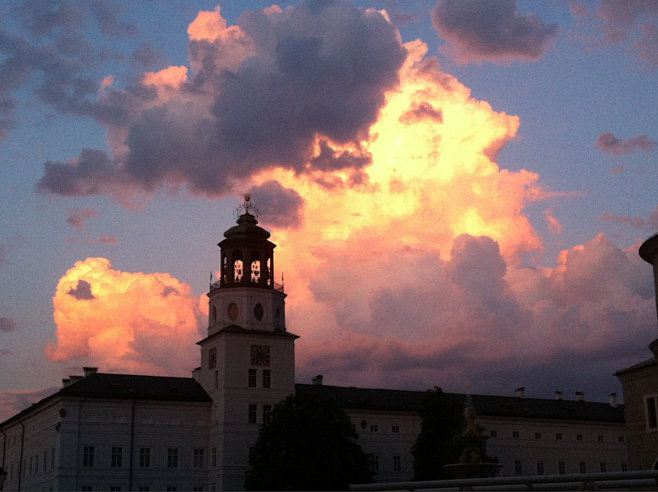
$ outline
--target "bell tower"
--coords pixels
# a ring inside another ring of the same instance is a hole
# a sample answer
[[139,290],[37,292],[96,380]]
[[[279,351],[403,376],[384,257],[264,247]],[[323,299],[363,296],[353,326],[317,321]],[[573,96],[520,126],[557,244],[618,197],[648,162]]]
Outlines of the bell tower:
[[199,342],[201,349],[201,366],[199,370],[199,382],[213,399],[213,411],[210,424],[209,461],[209,485],[217,490],[238,490],[243,489],[250,447],[255,443],[260,427],[266,422],[273,407],[295,391],[294,341],[299,337],[287,331],[285,321],[285,295],[283,285],[274,281],[274,250],[276,245],[269,240],[270,233],[258,225],[250,195],[246,195],[236,225],[227,230],[218,245],[220,249],[220,278],[211,285],[207,295],[209,299],[209,315],[207,337]]

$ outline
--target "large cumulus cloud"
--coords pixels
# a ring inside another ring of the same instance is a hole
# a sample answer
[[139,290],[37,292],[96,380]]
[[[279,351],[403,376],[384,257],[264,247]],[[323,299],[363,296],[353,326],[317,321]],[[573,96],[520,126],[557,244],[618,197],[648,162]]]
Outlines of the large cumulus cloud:
[[57,326],[57,342],[47,346],[46,353],[51,360],[66,363],[67,367],[89,365],[101,367],[105,371],[180,375],[185,376],[195,366],[196,354],[195,343],[201,335],[198,299],[191,295],[190,287],[165,273],[148,274],[117,271],[106,258],[89,258],[78,262],[60,279],[54,298],[54,319]]
[[[397,32],[379,11],[358,9],[343,0],[326,2],[311,1],[283,10],[275,7],[243,14],[235,26],[227,26],[219,10],[202,13],[190,26],[190,64],[194,72],[171,81],[172,67],[143,77],[139,85],[122,89],[106,86],[94,105],[98,121],[107,126],[113,149],[113,156],[97,150],[86,149],[75,159],[68,162],[47,162],[38,190],[67,195],[114,193],[136,188],[150,191],[161,185],[174,186],[185,185],[195,192],[215,195],[229,192],[235,184],[274,164],[300,173],[312,171],[314,167],[363,166],[369,157],[359,151],[327,150],[328,145],[351,145],[366,137],[385,100],[385,92],[395,87],[405,54]],[[122,122],[113,117],[121,114]]]

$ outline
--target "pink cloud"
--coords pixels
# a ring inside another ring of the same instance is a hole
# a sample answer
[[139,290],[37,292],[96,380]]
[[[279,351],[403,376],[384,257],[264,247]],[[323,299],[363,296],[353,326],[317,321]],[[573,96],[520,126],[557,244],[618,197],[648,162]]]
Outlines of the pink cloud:
[[74,208],[69,210],[66,222],[70,225],[77,228],[82,229],[89,218],[100,215],[100,212],[94,208],[89,208],[84,207],[80,208]]
[[556,35],[558,26],[544,24],[539,17],[533,14],[519,14],[515,0],[439,0],[432,13],[432,22],[441,37],[448,41],[449,49],[453,50],[457,61],[462,63],[486,61],[509,63],[515,60],[538,60],[546,52]]
[[654,140],[648,138],[647,135],[639,135],[635,137],[624,139],[617,138],[612,132],[607,132],[600,135],[597,139],[597,146],[603,153],[611,153],[617,156],[625,155],[639,150],[644,151],[653,151],[656,144]]

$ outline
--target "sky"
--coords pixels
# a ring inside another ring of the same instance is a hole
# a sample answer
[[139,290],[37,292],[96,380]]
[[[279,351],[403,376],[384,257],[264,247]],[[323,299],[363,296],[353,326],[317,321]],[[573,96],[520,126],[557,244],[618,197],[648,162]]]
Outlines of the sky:
[[197,344],[207,331],[207,288],[220,265],[217,244],[234,221],[244,193],[251,192],[261,225],[271,231],[276,245],[275,276],[286,284],[288,330],[301,336],[295,344],[298,383],[322,373],[326,384],[421,390],[439,386],[447,391],[507,395],[523,385],[528,396],[549,398],[559,389],[568,399],[581,390],[589,400],[605,401],[610,392],[623,393],[614,372],[649,358],[648,343],[657,337],[656,308],[651,269],[636,253],[641,242],[658,231],[656,142],[658,138],[658,3],[654,0],[601,1],[429,0],[236,2],[178,1],[139,2],[25,0],[0,3],[0,420],[55,391],[63,378],[94,365],[101,371],[188,377],[199,361]]

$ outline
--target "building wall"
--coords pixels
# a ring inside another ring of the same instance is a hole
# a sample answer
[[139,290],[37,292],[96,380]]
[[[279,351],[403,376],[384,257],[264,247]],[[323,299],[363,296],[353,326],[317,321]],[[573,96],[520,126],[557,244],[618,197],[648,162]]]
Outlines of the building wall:
[[413,479],[413,460],[410,451],[420,430],[421,419],[419,413],[407,412],[386,412],[348,409],[347,412],[354,427],[359,436],[359,443],[365,452],[373,455],[376,459],[375,478],[378,482],[407,481]]
[[[148,487],[152,490],[164,490],[168,487],[176,487],[180,490],[190,490],[196,487],[207,489],[207,476],[210,465],[207,444],[210,405],[206,403],[184,402],[162,402],[57,398],[46,407],[22,419],[25,426],[25,438],[23,442],[23,460],[20,464],[21,441],[20,436],[21,426],[18,422],[8,428],[7,465],[10,473],[2,490],[79,490],[84,489],[103,490]],[[170,467],[168,461],[168,449],[177,449],[177,468]],[[113,447],[122,449],[120,463],[112,462]],[[148,449],[149,460],[140,462],[140,448]]]
[[6,438],[4,447],[0,452],[5,452],[0,461],[8,474],[2,490],[17,490],[20,486],[21,490],[51,490],[58,477],[59,472],[57,464],[60,456],[60,441],[56,426],[59,419],[58,414],[59,407],[53,402],[43,407],[41,411],[36,414],[14,422],[2,429]]
[[652,469],[656,467],[658,460],[658,427],[650,425],[648,417],[647,398],[658,397],[658,363],[647,366],[634,369],[618,374],[623,386],[625,405],[625,416],[628,440],[629,466],[631,470]]
[[478,418],[478,424],[486,428],[488,455],[497,458],[501,466],[499,476],[529,475],[625,471],[629,468],[626,447],[626,435],[623,422],[618,424],[601,422],[576,422],[553,420],[521,419],[512,419],[482,416]]
[[[628,469],[628,460],[625,429],[623,423],[585,421],[518,419],[479,415],[476,422],[486,429],[488,455],[497,459],[502,466],[498,475],[502,476],[573,473],[609,471],[624,471]],[[370,453],[377,457],[378,465],[376,480],[380,482],[405,481],[413,479],[413,460],[411,449],[421,428],[421,418],[418,413],[373,411],[347,409],[347,412],[359,436],[359,442],[366,453]],[[400,465],[398,469],[395,456],[400,456]]]

